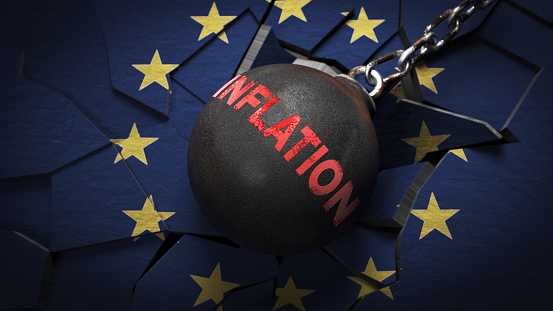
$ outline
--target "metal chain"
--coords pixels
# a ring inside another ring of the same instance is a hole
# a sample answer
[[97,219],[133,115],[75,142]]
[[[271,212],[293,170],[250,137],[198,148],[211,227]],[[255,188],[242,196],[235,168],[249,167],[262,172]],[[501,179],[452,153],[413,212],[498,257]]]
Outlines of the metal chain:
[[[364,75],[368,84],[375,88],[368,94],[374,99],[378,98],[382,93],[386,84],[395,84],[400,79],[409,73],[415,66],[420,61],[427,55],[437,51],[444,47],[449,41],[459,33],[462,23],[475,13],[478,10],[484,9],[491,5],[495,0],[464,0],[454,8],[445,10],[428,25],[424,29],[422,37],[408,48],[404,50],[397,50],[381,56],[364,66],[358,66],[349,71],[348,75],[354,78],[360,75]],[[396,58],[398,58],[398,72],[383,78],[379,72],[374,69],[375,66]],[[433,30],[447,18],[447,25],[450,30],[442,39],[438,40]]]

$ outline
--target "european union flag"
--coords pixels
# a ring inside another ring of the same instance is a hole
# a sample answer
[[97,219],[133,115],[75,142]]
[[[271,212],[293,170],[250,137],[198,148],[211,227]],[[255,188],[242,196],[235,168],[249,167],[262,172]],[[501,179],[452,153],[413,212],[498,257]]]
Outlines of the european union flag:
[[395,96],[390,95],[379,103],[378,114],[374,121],[375,130],[379,136],[380,166],[386,168],[418,163],[424,160],[430,152],[446,151],[480,143],[499,141],[503,136],[485,122],[458,114],[433,106],[408,100],[403,100],[396,102]]
[[399,15],[398,13],[399,3],[391,1],[387,2],[377,1],[353,1],[347,4],[349,7],[348,11],[353,9],[353,15],[312,52],[313,57],[339,60],[342,65],[349,69],[365,64],[371,55],[381,48],[398,30]]
[[[541,191],[542,187],[530,177],[540,173],[531,171],[528,175],[520,174],[525,170],[531,170],[532,165],[509,165],[524,153],[529,144],[522,143],[471,148],[464,149],[467,161],[449,153],[441,162],[420,192],[402,236],[402,281],[392,287],[397,298],[393,304],[370,301],[361,305],[387,309],[400,308],[415,305],[419,308],[451,308],[451,301],[455,301],[455,309],[473,308],[476,304],[484,308],[499,308],[511,310],[523,308],[540,309],[548,305],[547,298],[541,294],[533,295],[526,291],[523,297],[518,290],[504,285],[510,282],[530,282],[548,292],[547,286],[542,283],[539,274],[527,276],[528,265],[548,262],[551,251],[543,247],[550,242],[547,220],[533,216],[542,208],[536,204],[527,205],[527,197],[535,195],[544,199],[549,196]],[[503,186],[511,180],[519,185],[515,188]],[[544,270],[551,271],[550,266],[543,265]],[[471,298],[465,301],[467,291]],[[482,281],[485,285],[475,285]],[[416,290],[422,286],[424,291]]]
[[286,47],[299,53],[307,56],[318,45],[333,31],[346,21],[346,17],[340,13],[345,12],[349,12],[353,9],[352,5],[346,3],[326,0],[322,1],[300,0],[296,1],[288,0],[275,2],[267,19],[266,24],[272,27],[277,37],[284,42]]
[[100,243],[130,237],[134,227],[134,221],[126,216],[122,211],[127,210],[140,210],[148,198],[139,185],[130,170],[123,162],[113,164],[119,154],[113,146],[107,146],[55,172],[52,176],[52,201],[50,222],[51,226],[51,249],[56,251]]
[[[294,255],[285,256],[280,260],[279,273],[274,286],[274,296],[270,299],[251,309],[256,311],[267,310],[309,310],[326,309],[347,310],[356,300],[356,284],[348,279],[348,271],[320,248],[310,252]],[[324,297],[335,297],[328,300]]]
[[191,1],[180,3],[169,1],[139,1],[126,1],[114,3],[110,1],[95,1],[95,6],[103,29],[107,47],[112,84],[114,88],[161,113],[168,115],[168,99],[170,92],[169,74],[214,36],[226,43],[230,42],[223,28],[245,10],[246,6],[231,4],[227,1],[205,2],[197,2]]
[[[213,310],[222,304],[218,309],[226,308],[226,299],[238,295],[243,290],[272,279],[276,276],[278,266],[277,262],[273,256],[257,253],[241,248],[201,239],[190,235],[183,235],[167,252],[136,284],[133,302],[131,310],[150,310],[156,308],[167,310],[189,309],[194,310]],[[259,298],[253,296],[247,300],[254,301]]]
[[[389,94],[376,100],[377,112],[373,120],[379,140],[381,170],[372,198],[354,228],[320,249],[296,255],[271,256],[243,249],[229,241],[208,223],[194,200],[187,177],[187,144],[194,121],[206,100],[244,65],[249,68],[276,63],[292,63],[296,57],[311,58],[344,71],[419,39],[425,26],[446,9],[455,7],[461,1],[290,1],[251,0],[237,4],[232,1],[135,1],[75,0],[52,3],[28,0],[0,3],[0,85],[0,193],[2,198],[0,224],[0,310],[319,310],[548,309],[553,292],[546,276],[552,275],[551,185],[551,106],[553,74],[551,52],[553,45],[551,3],[543,1],[502,1],[484,10],[479,10],[462,25],[460,34],[445,48],[419,62],[412,71],[414,86],[403,82]],[[394,61],[375,67],[385,75],[394,72]],[[450,30],[444,24],[435,29],[439,37]]]
[[[11,29],[0,34],[0,41],[7,45],[20,49],[21,53],[11,61],[17,65],[19,74],[26,78],[52,90],[65,97],[107,137],[115,137],[128,133],[128,124],[135,122],[146,124],[156,123],[163,119],[151,113],[150,109],[117,92],[111,87],[109,62],[103,33],[93,6],[88,0],[58,2],[54,4],[46,4],[39,1],[22,1],[10,4],[4,3],[0,13],[3,29]],[[62,126],[54,121],[57,127]],[[40,96],[29,94],[25,96]]]
[[[180,133],[174,128],[170,122],[166,122],[154,127],[146,127],[138,130],[138,125],[133,125],[127,138],[117,139],[112,139],[120,153],[111,152],[109,160],[106,165],[111,165],[120,169],[129,169],[132,174],[132,179],[140,185],[140,189],[149,196],[154,209],[161,215],[166,215],[168,218],[159,218],[153,213],[152,220],[159,219],[161,224],[173,231],[191,233],[216,235],[220,233],[209,224],[194,199],[188,180],[187,159],[188,140],[182,137]],[[132,208],[126,208],[123,210],[140,210],[142,205],[136,205]],[[127,228],[127,234],[132,232],[132,226]],[[149,231],[154,233],[157,229],[154,224],[154,229]]]
[[[396,240],[398,237],[398,232],[389,232],[364,228],[354,228],[326,246],[325,249],[329,253],[350,271],[359,271],[369,278],[362,279],[358,277],[352,280],[362,286],[358,296],[359,299],[378,289],[385,293],[388,290],[382,290],[388,285],[395,281],[398,275],[393,276],[396,272]],[[384,270],[390,271],[386,273],[379,273]],[[387,295],[391,298],[393,297],[389,292]],[[366,290],[370,292],[363,292]]]
[[217,90],[229,80],[233,77],[249,45],[256,33],[259,25],[253,14],[248,10],[237,16],[226,26],[224,31],[225,37],[217,37],[212,39],[193,55],[185,61],[179,69],[173,74],[173,78],[201,99],[206,102],[213,94]]

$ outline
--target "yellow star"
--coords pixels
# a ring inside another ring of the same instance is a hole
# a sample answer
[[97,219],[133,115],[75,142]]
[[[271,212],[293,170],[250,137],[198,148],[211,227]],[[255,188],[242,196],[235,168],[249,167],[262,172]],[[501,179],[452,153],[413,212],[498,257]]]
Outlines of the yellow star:
[[403,90],[401,86],[398,86],[394,88],[389,92],[393,95],[397,97],[397,99],[396,103],[403,99],[405,99],[405,96]]
[[275,294],[279,297],[273,309],[274,310],[278,309],[288,304],[292,305],[303,311],[305,311],[301,298],[315,292],[315,290],[297,289],[291,276],[290,276],[286,283],[284,288],[277,288]]
[[[195,306],[200,304],[209,300],[213,300],[215,304],[219,304],[224,298],[224,293],[234,288],[239,286],[239,284],[228,282],[222,281],[220,263],[218,263],[209,278],[194,275],[190,275],[194,280],[202,289],[194,305]],[[222,307],[217,309],[222,310]]]
[[162,86],[166,89],[169,89],[169,87],[166,75],[173,70],[178,67],[178,64],[162,64],[159,54],[158,50],[156,50],[150,64],[133,64],[132,66],[141,72],[145,75],[141,84],[139,91],[143,89],[151,84],[155,82]]
[[126,159],[133,156],[145,164],[148,165],[145,153],[144,148],[156,141],[159,138],[140,137],[136,125],[134,123],[128,138],[124,139],[111,139],[112,142],[118,145],[124,149],[116,156],[114,163],[116,163],[122,159]]
[[427,153],[440,150],[436,147],[451,135],[438,135],[432,136],[429,131],[424,121],[423,120],[422,124],[419,137],[401,139],[403,141],[417,149],[414,163],[416,163],[423,159]]
[[445,221],[451,217],[459,211],[458,209],[440,209],[433,193],[431,193],[431,197],[428,206],[427,210],[413,210],[410,212],[419,218],[424,221],[419,240],[421,239],[429,233],[435,229],[439,231],[451,239],[452,237],[447,225]]
[[425,65],[424,61],[419,61],[421,62],[418,62],[415,68],[420,85],[424,85],[435,93],[438,93],[436,87],[433,82],[433,77],[440,73],[440,72],[444,70],[444,68],[429,68]]
[[[291,16],[294,16],[303,21],[307,22],[306,18],[302,10],[303,7],[308,4],[312,0],[278,0],[280,1],[275,1],[274,5],[282,10],[279,21],[279,25],[280,24]],[[266,0],[267,2],[271,2],[270,0]]]
[[[372,284],[365,281],[361,277],[348,276],[349,279],[361,285],[361,288],[359,293],[358,298],[360,298],[376,291],[380,291],[393,300],[393,296],[390,287],[385,287],[379,290],[377,287]],[[395,273],[395,271],[378,271],[377,269],[371,256],[365,270],[363,273],[365,275],[380,282],[384,281],[386,279]]]
[[237,17],[235,16],[220,16],[215,2],[213,2],[212,6],[207,16],[191,16],[191,18],[203,26],[202,30],[199,36],[198,42],[212,33],[217,34],[217,37],[226,43],[229,43],[228,39],[224,30],[224,26],[231,21]]
[[164,240],[164,235],[160,232],[159,221],[164,221],[176,213],[174,212],[157,212],[154,208],[153,198],[150,194],[150,196],[145,202],[143,206],[142,210],[123,210],[124,213],[131,218],[136,221],[136,224],[131,237],[136,237],[142,233],[148,231],[156,234],[160,238]]
[[[365,36],[377,43],[379,42],[374,31],[374,29],[386,20],[369,20],[363,6],[361,9],[357,20],[351,20],[346,23],[349,26],[354,30],[351,38],[350,43],[352,43],[363,36]],[[342,15],[347,15],[349,12],[343,12]]]
[[457,149],[453,149],[448,152],[451,153],[457,156],[462,159],[466,162],[468,162],[468,160],[465,154],[463,149],[461,148]]

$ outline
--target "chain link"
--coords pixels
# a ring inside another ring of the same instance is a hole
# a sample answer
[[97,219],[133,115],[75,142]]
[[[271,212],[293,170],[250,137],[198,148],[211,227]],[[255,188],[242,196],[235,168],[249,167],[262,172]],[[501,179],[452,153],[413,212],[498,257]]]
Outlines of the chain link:
[[[444,47],[449,41],[459,33],[462,23],[475,13],[478,10],[483,10],[492,4],[496,0],[464,0],[453,9],[448,9],[444,11],[439,15],[429,24],[424,29],[422,37],[408,48],[404,50],[397,50],[381,56],[364,66],[358,66],[349,71],[348,75],[354,78],[360,75],[364,75],[368,84],[375,88],[369,93],[373,99],[378,98],[383,92],[385,86],[395,84],[400,79],[409,73],[416,65],[420,61],[427,55],[437,51]],[[381,75],[374,67],[398,57],[398,67],[399,71],[384,78]],[[450,30],[442,39],[438,40],[436,34],[432,31],[447,18],[447,25]]]

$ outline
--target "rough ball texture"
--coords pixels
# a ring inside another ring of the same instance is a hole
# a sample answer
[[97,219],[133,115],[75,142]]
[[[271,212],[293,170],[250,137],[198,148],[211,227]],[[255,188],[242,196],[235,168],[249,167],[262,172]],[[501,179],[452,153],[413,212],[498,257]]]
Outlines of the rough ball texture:
[[206,104],[195,123],[190,140],[188,154],[189,178],[195,198],[206,216],[218,230],[232,241],[244,247],[265,253],[282,255],[307,251],[321,246],[331,241],[353,224],[366,204],[376,181],[379,160],[377,140],[369,112],[375,105],[362,86],[347,76],[332,77],[320,71],[299,65],[270,65],[248,71],[215,94]]

